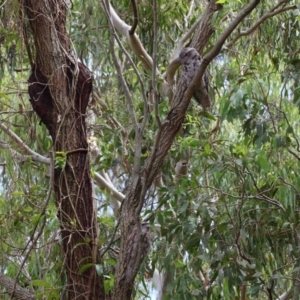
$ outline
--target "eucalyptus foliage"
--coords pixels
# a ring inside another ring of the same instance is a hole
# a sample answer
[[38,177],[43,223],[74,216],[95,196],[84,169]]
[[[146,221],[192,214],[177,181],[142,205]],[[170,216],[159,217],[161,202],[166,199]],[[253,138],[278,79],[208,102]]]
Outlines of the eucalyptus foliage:
[[[166,290],[165,299],[240,299],[244,289],[248,299],[275,299],[287,292],[293,293],[295,281],[299,279],[300,180],[299,176],[300,154],[299,127],[300,91],[300,18],[298,1],[287,1],[286,5],[295,7],[267,19],[251,33],[234,40],[235,36],[249,28],[275,5],[274,1],[264,0],[230,37],[217,58],[209,65],[210,93],[214,100],[213,110],[205,113],[192,99],[182,129],[184,134],[178,136],[161,168],[163,187],[152,186],[147,193],[142,218],[150,216],[153,246],[136,282],[135,299],[150,299],[151,284],[146,282],[156,270],[169,273],[170,278]],[[29,35],[24,42],[24,19],[19,13],[18,2],[11,0],[0,6],[1,26],[0,31],[0,124],[0,172],[0,264],[1,274],[17,279],[18,284],[35,292],[38,299],[60,299],[65,282],[58,224],[53,196],[49,196],[49,165],[37,161],[18,142],[12,132],[29,148],[50,160],[51,140],[46,129],[32,109],[27,92],[27,79],[31,70],[26,45],[33,44]],[[93,159],[91,172],[107,172],[116,190],[125,194],[132,168],[135,143],[133,126],[128,114],[126,100],[112,60],[108,22],[99,1],[73,1],[69,11],[67,27],[73,44],[72,53],[88,66],[94,77],[94,93],[90,106],[97,119],[91,125],[94,140],[101,153]],[[157,67],[161,75],[165,72],[179,39],[203,12],[207,1],[196,1],[190,13],[190,1],[158,1],[158,36],[154,36],[152,2],[137,0],[139,16],[137,33],[149,54],[153,52],[153,39],[157,38],[158,46]],[[95,185],[100,233],[99,246],[108,244],[112,239],[117,221],[110,205],[113,197],[109,190],[104,190]],[[125,54],[115,42],[114,49],[133,98],[138,121],[143,119],[143,91],[138,78]],[[218,1],[225,5],[212,19],[215,32],[205,49],[204,54],[208,52],[224,29],[248,1]],[[114,287],[114,274],[119,233],[117,229],[114,242],[97,269],[99,276],[104,276],[106,293]],[[156,135],[157,126],[154,110],[149,118],[143,139],[142,164],[147,159]],[[130,1],[111,1],[123,21],[131,24],[133,19]],[[119,36],[138,68],[145,90],[150,91],[152,74],[143,70],[139,61],[132,53],[124,38]],[[161,94],[157,113],[162,120],[168,114],[170,107],[169,100]],[[175,165],[183,156],[188,162],[188,175],[176,176]],[[4,300],[11,298],[2,291]],[[162,79],[158,77],[158,89]]]

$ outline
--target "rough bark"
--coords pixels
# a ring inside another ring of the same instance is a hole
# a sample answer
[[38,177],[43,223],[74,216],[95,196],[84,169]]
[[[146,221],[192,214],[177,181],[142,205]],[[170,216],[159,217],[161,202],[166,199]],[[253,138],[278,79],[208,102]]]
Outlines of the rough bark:
[[34,294],[33,292],[26,289],[17,284],[15,286],[15,280],[14,280],[7,276],[0,274],[0,286],[4,287],[6,290],[8,295],[9,295],[13,298],[23,300],[34,300],[36,299]]
[[[164,121],[158,131],[153,149],[150,156],[147,160],[144,167],[139,174],[134,174],[122,207],[121,222],[122,239],[121,244],[120,254],[116,271],[116,283],[115,287],[114,300],[121,300],[129,299],[133,289],[134,282],[126,283],[124,281],[124,273],[126,269],[127,263],[125,258],[126,254],[126,242],[135,225],[140,223],[139,215],[141,210],[145,192],[151,185],[159,171],[166,155],[171,146],[176,135],[179,130],[184,119],[187,108],[192,95],[187,95],[185,101],[183,101],[186,89],[179,89],[184,86],[183,82],[184,78],[180,78],[178,85],[178,88],[172,102],[173,107],[172,108]],[[210,34],[205,37],[209,38]],[[206,28],[204,26],[200,28]],[[137,269],[135,276],[138,271]]]
[[201,21],[198,26],[193,37],[189,46],[194,48],[201,54],[203,51],[210,38],[214,32],[214,28],[212,26],[211,22],[213,14],[222,9],[222,5],[221,4],[217,4],[216,1],[210,1],[206,7],[206,8],[201,18]]
[[[135,281],[129,282],[124,282],[124,273],[126,269],[126,254],[127,240],[135,225],[140,223],[140,213],[144,200],[145,193],[152,183],[159,172],[162,164],[184,119],[185,114],[189,104],[190,100],[208,65],[219,53],[226,39],[230,34],[243,19],[249,13],[259,4],[260,0],[252,0],[237,16],[221,36],[213,48],[203,59],[198,72],[188,88],[184,88],[184,78],[181,76],[178,83],[176,92],[173,99],[171,109],[166,118],[162,123],[156,136],[156,140],[149,157],[146,161],[144,167],[139,173],[133,174],[131,182],[129,186],[128,191],[123,204],[121,216],[121,229],[122,235],[120,251],[116,272],[116,277],[114,295],[114,300],[123,300],[130,299]],[[199,30],[206,27],[203,23]],[[210,20],[207,18],[208,26],[210,26]],[[215,5],[215,1],[211,1],[211,5]],[[137,274],[138,270],[135,270],[135,275]],[[137,261],[141,258],[137,256]],[[201,33],[197,36],[201,37]]]
[[98,232],[96,220],[96,212],[92,196],[92,187],[88,154],[88,148],[85,119],[85,113],[92,88],[92,78],[88,69],[69,54],[69,42],[66,31],[66,15],[67,9],[65,1],[61,0],[45,1],[25,0],[23,4],[32,30],[35,44],[35,60],[29,80],[29,90],[30,100],[33,108],[47,128],[53,140],[53,146],[55,154],[65,160],[65,165],[57,166],[54,171],[54,189],[58,215],[61,228],[61,241],[64,254],[64,265],[67,278],[65,290],[67,294],[63,299],[105,299],[103,283],[103,277],[97,276],[95,265],[99,263],[98,250]]

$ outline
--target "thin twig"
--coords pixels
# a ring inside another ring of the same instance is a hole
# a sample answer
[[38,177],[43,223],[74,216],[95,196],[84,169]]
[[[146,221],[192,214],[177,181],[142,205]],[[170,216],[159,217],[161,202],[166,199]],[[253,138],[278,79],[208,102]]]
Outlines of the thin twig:
[[[275,109],[281,113],[282,113],[286,121],[288,126],[291,128],[292,128],[292,127],[286,114],[283,110],[280,109],[275,106]],[[292,130],[292,135],[297,144],[297,151],[300,152],[300,145],[299,141],[296,136],[294,130]],[[296,155],[295,157],[297,157]]]
[[179,54],[182,49],[184,44],[187,40],[194,32],[198,26],[202,19],[201,16],[192,26],[181,38],[178,42],[172,57],[172,60],[178,57]]
[[[129,113],[130,118],[133,124],[135,132],[135,151],[134,158],[133,171],[135,175],[139,174],[140,169],[141,153],[142,132],[137,120],[134,106],[132,96],[130,92],[127,84],[123,76],[121,68],[116,56],[114,49],[114,39],[118,40],[113,24],[110,17],[109,10],[107,4],[102,0],[109,23],[110,33],[111,31],[110,46],[112,56],[118,75],[120,81],[127,101]],[[120,43],[119,45],[125,53],[126,52],[125,48]]]
[[299,161],[300,161],[300,156],[295,153],[294,151],[287,147],[287,151],[291,154]]
[[194,0],[191,0],[189,10],[186,16],[184,16],[185,28],[186,29],[188,25],[188,20],[190,17],[192,13],[194,5]]
[[300,195],[300,193],[294,185],[290,183],[285,180],[280,176],[277,178],[279,179],[285,184],[293,188],[297,195]]
[[249,35],[250,34],[256,29],[266,20],[276,15],[289,10],[296,9],[297,7],[298,6],[294,5],[282,8],[283,9],[276,10],[279,6],[284,4],[290,1],[291,0],[282,0],[284,1],[280,1],[276,6],[271,9],[266,13],[255,23],[249,28],[247,30],[239,32],[234,38],[232,38],[234,39],[224,46],[227,48],[230,48],[237,40],[243,36]]
[[158,126],[159,129],[161,125],[161,123],[158,111],[158,95],[156,77],[156,72],[155,72],[157,64],[157,44],[158,24],[158,20],[157,15],[158,17],[157,6],[157,1],[153,0],[153,14],[154,22],[153,29],[154,33],[153,40],[153,54],[152,56],[153,60],[152,77],[152,88],[154,99],[154,106],[155,116]]
[[115,237],[118,227],[119,227],[121,218],[119,218],[117,223],[115,227],[112,235],[110,240],[106,246],[101,252],[100,250],[100,257],[101,259],[104,255],[109,249],[111,245],[115,242],[116,242]]
[[0,129],[1,129],[22,149],[33,156],[37,158],[35,159],[45,164],[49,164],[49,159],[45,157],[34,151],[26,145],[24,141],[10,129],[2,123],[0,121]]
[[31,236],[28,241],[26,246],[24,248],[23,254],[25,250],[29,246],[30,242],[32,242],[26,253],[22,262],[20,266],[17,274],[15,278],[15,282],[11,296],[13,296],[14,291],[16,287],[18,278],[19,277],[24,266],[33,248],[37,242],[37,241],[42,234],[46,223],[47,218],[44,218],[43,222],[40,228],[38,233],[34,236],[36,232],[38,225],[39,222],[46,213],[46,210],[48,206],[50,199],[52,191],[54,179],[54,156],[53,152],[50,152],[50,164],[49,168],[50,172],[50,178],[49,187],[45,198],[43,202],[44,202],[40,216],[32,232]]
[[[116,33],[115,28],[115,22],[113,22],[114,18],[114,16],[117,16],[115,12],[109,3],[106,5],[109,5],[110,10],[109,11],[105,5],[105,0],[101,0],[110,25],[112,29],[112,34],[116,40],[119,46],[125,55],[129,62],[133,68],[135,72],[141,87],[142,94],[144,101],[148,101],[146,99],[146,95],[144,86],[143,81],[139,72],[136,66],[131,57],[124,47]],[[112,12],[114,13],[112,16]],[[126,25],[128,24],[123,23]],[[152,66],[152,61],[151,64]]]

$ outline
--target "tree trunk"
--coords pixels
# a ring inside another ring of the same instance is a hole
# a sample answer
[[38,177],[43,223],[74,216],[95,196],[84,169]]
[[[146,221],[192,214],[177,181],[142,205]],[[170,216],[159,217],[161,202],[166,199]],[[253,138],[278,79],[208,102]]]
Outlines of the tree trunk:
[[[121,226],[122,236],[121,245],[116,272],[116,280],[113,300],[124,300],[129,299],[133,289],[134,279],[139,269],[136,269],[133,275],[133,280],[130,282],[125,282],[124,277],[128,263],[126,260],[126,254],[129,246],[128,239],[135,226],[139,226],[140,220],[140,212],[144,198],[143,192],[147,190],[151,185],[159,171],[161,166],[184,119],[185,113],[192,95],[192,90],[186,92],[185,88],[179,89],[177,91],[173,107],[162,124],[156,137],[155,145],[150,156],[145,163],[144,167],[139,174],[134,174],[127,194],[124,200],[121,218]],[[182,83],[183,79],[178,84]],[[137,257],[138,261],[141,258]]]
[[[145,191],[149,188],[160,170],[164,160],[183,121],[192,95],[192,90],[188,91],[183,83],[184,79],[179,79],[178,86],[172,102],[172,108],[157,133],[156,140],[149,157],[146,161],[144,167],[139,174],[133,174],[132,179],[127,192],[122,209],[121,220],[121,242],[120,253],[116,270],[114,296],[113,300],[123,300],[130,299],[134,285],[134,279],[139,269],[135,270],[132,282],[125,282],[124,277],[128,263],[126,259],[127,248],[129,244],[128,240],[134,227],[140,225],[140,212],[143,204]],[[198,44],[198,50],[203,50],[204,46],[213,32],[211,25],[211,18],[214,12],[222,8],[213,1],[208,7],[201,22],[197,31],[198,40],[192,42],[194,47]],[[139,256],[135,259],[139,260]]]
[[88,148],[85,119],[85,113],[92,88],[92,78],[88,69],[69,54],[70,46],[66,31],[66,14],[67,8],[64,0],[45,1],[24,0],[23,5],[29,19],[29,23],[33,32],[35,47],[35,61],[32,66],[32,73],[29,79],[29,92],[33,108],[46,126],[53,140],[53,146],[57,164],[54,171],[54,192],[61,229],[61,241],[64,254],[64,264],[67,280],[65,290],[67,294],[61,296],[65,299],[105,299],[103,283],[103,278],[97,275],[95,265],[99,263],[98,250],[98,229],[96,221],[96,210],[92,196],[92,187],[88,154]]
[[[142,208],[146,192],[159,172],[162,164],[184,119],[191,97],[199,84],[208,65],[219,53],[225,41],[232,32],[245,17],[259,4],[260,0],[254,0],[245,6],[219,38],[214,46],[209,53],[204,56],[197,73],[188,87],[185,84],[185,80],[181,74],[177,87],[176,92],[171,103],[171,109],[165,119],[161,124],[156,136],[156,139],[152,148],[150,155],[147,159],[144,166],[139,173],[134,173],[126,195],[122,209],[121,220],[121,246],[116,271],[116,279],[114,293],[114,300],[127,300],[132,293],[134,283],[134,279],[139,269],[134,270],[131,282],[124,280],[124,276],[128,263],[126,260],[126,256],[129,246],[128,240],[134,227],[140,224],[140,212]],[[204,46],[212,33],[210,18],[214,14],[210,13],[223,7],[216,3],[216,0],[212,0],[209,4],[203,19],[198,29],[200,32],[204,32],[204,40],[198,41],[192,41],[191,45],[200,48]],[[201,40],[202,33],[194,33]],[[141,263],[140,258],[136,257],[137,261]]]

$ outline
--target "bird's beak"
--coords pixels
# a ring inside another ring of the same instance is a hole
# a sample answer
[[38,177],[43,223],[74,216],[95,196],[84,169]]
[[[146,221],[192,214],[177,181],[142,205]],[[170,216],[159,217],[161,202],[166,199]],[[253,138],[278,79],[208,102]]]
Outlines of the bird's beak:
[[182,63],[179,57],[171,61],[171,62],[167,68],[166,72],[167,74],[167,81],[170,86],[172,86],[174,82],[174,77],[177,70],[182,64]]

